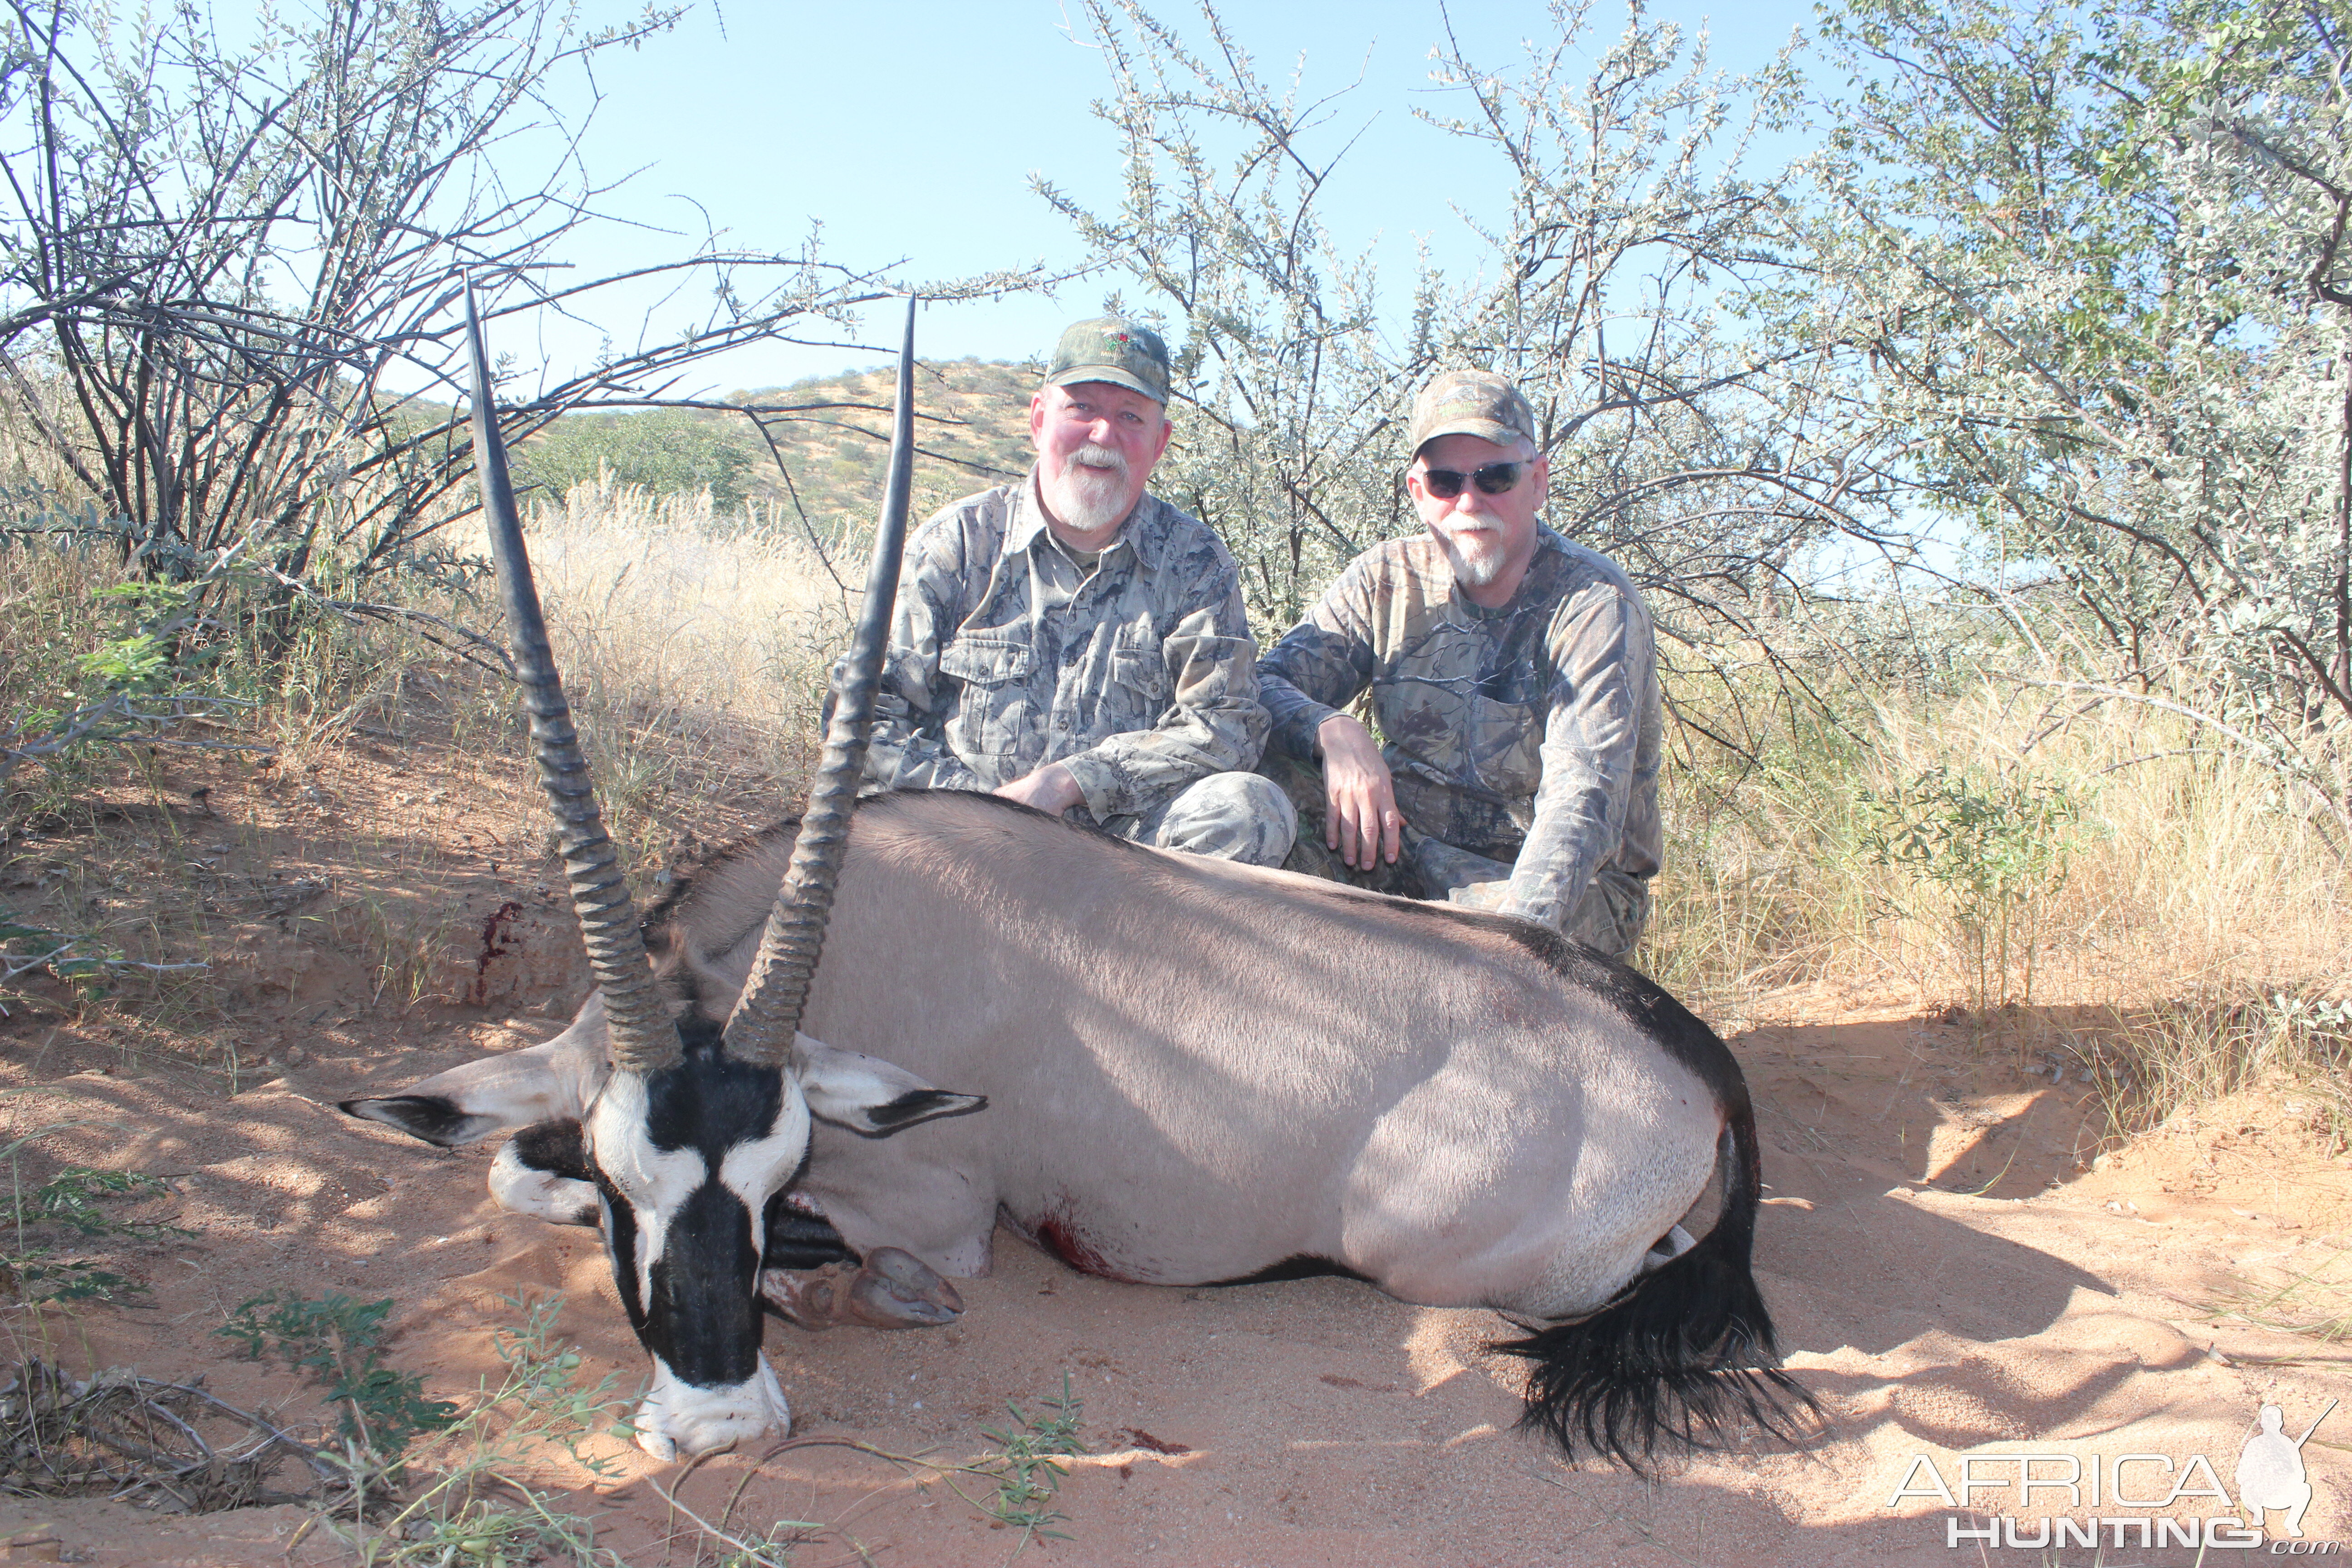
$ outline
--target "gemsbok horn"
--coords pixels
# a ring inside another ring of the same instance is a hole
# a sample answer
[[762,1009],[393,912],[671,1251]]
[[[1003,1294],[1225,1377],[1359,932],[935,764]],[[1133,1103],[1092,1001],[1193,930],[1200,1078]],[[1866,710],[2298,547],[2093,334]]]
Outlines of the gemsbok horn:
[[[756,961],[757,976],[723,1031],[695,1018],[682,1029],[657,988],[615,846],[604,829],[551,653],[512,489],[478,310],[469,286],[465,301],[474,384],[472,425],[482,502],[541,782],[562,826],[558,843],[605,1020],[611,1070],[582,1119],[580,1159],[594,1188],[619,1294],[656,1372],[635,1421],[640,1444],[663,1458],[789,1427],[789,1408],[762,1353],[759,1281],[766,1237],[809,1145],[811,1113],[875,1137],[982,1105],[979,1098],[941,1092],[891,1066],[796,1035],[840,869],[867,741],[904,542],[911,483],[914,300],[909,300],[901,350],[887,493],[851,654],[836,676],[833,710],[796,850]],[[426,1096],[348,1101],[347,1110],[412,1131],[458,1115]]]

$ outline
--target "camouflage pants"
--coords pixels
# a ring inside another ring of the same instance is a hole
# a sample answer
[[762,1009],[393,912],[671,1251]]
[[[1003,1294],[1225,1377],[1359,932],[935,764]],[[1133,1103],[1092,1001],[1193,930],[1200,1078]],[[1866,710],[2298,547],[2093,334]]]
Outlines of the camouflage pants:
[[1297,825],[1297,813],[1283,791],[1270,780],[1254,773],[1225,772],[1210,775],[1187,787],[1155,810],[1140,816],[1114,817],[1103,825],[1106,831],[1132,842],[1263,867],[1280,867],[1290,850]]
[[[1404,828],[1396,863],[1377,862],[1370,871],[1350,868],[1325,844],[1325,801],[1320,769],[1267,752],[1260,771],[1280,785],[1297,811],[1297,837],[1284,868],[1396,896],[1492,910],[1506,910],[1512,866]],[[1646,922],[1650,901],[1647,888],[1612,869],[1603,868],[1579,901],[1562,934],[1622,962],[1631,954]]]

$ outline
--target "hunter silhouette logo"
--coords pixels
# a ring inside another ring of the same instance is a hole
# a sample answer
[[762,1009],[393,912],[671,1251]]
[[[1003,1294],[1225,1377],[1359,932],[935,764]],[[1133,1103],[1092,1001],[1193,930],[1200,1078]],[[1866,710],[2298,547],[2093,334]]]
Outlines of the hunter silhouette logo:
[[[2069,1447],[1950,1456],[1940,1467],[1935,1456],[1917,1452],[1884,1506],[1893,1510],[1910,1499],[1933,1499],[1952,1510],[1940,1521],[1947,1548],[2032,1550],[2056,1548],[2263,1550],[2272,1555],[2339,1555],[2343,1542],[2306,1540],[2301,1524],[2315,1493],[2305,1466],[2304,1447],[2337,1405],[2332,1398],[2298,1436],[2289,1436],[2281,1405],[2263,1404],[2238,1459],[2231,1492],[2207,1455],[2088,1454]],[[2280,1539],[2268,1538],[2267,1515],[2283,1512]]]
[[2284,1531],[2288,1538],[2302,1538],[2301,1521],[2314,1494],[2305,1471],[2302,1448],[2338,1403],[2333,1398],[2300,1437],[2289,1440],[2284,1433],[2284,1413],[2279,1405],[2264,1404],[2259,1412],[2259,1430],[2244,1444],[2234,1478],[2240,1504],[2254,1530],[2264,1529],[2267,1510],[2285,1510]]

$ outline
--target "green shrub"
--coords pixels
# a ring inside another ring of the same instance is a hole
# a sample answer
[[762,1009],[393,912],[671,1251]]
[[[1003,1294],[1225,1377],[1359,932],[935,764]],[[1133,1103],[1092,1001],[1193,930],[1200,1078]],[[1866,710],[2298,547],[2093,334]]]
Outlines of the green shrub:
[[663,409],[636,414],[574,415],[562,419],[513,454],[517,487],[541,486],[557,500],[577,484],[603,482],[637,486],[657,495],[710,491],[714,510],[728,510],[744,503],[755,459],[745,435],[719,420],[684,410]]
[[1970,1005],[1980,1010],[2011,999],[2030,1005],[2044,915],[2066,879],[2084,805],[2064,783],[2031,777],[1984,777],[1939,766],[1924,771],[1896,788],[1861,795],[1874,820],[1865,838],[1875,860],[1906,872],[1916,887],[1936,889],[1939,905],[1928,917],[1949,933],[1970,977]]
[[451,1402],[424,1398],[422,1375],[385,1365],[378,1343],[394,1301],[388,1299],[363,1304],[334,1291],[315,1301],[281,1290],[242,1302],[217,1333],[241,1342],[249,1357],[261,1360],[271,1353],[327,1386],[327,1398],[338,1407],[340,1435],[349,1447],[372,1451],[387,1462],[395,1461],[417,1436],[448,1427],[457,1418],[458,1407]]

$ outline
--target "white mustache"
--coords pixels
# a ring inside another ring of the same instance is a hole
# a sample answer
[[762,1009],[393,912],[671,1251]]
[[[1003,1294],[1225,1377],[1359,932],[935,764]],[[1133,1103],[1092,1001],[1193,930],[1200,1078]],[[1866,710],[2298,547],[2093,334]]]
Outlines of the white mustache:
[[1080,468],[1097,471],[1106,470],[1121,479],[1127,479],[1129,469],[1128,459],[1115,448],[1090,443],[1075,450],[1065,459],[1065,473]]

